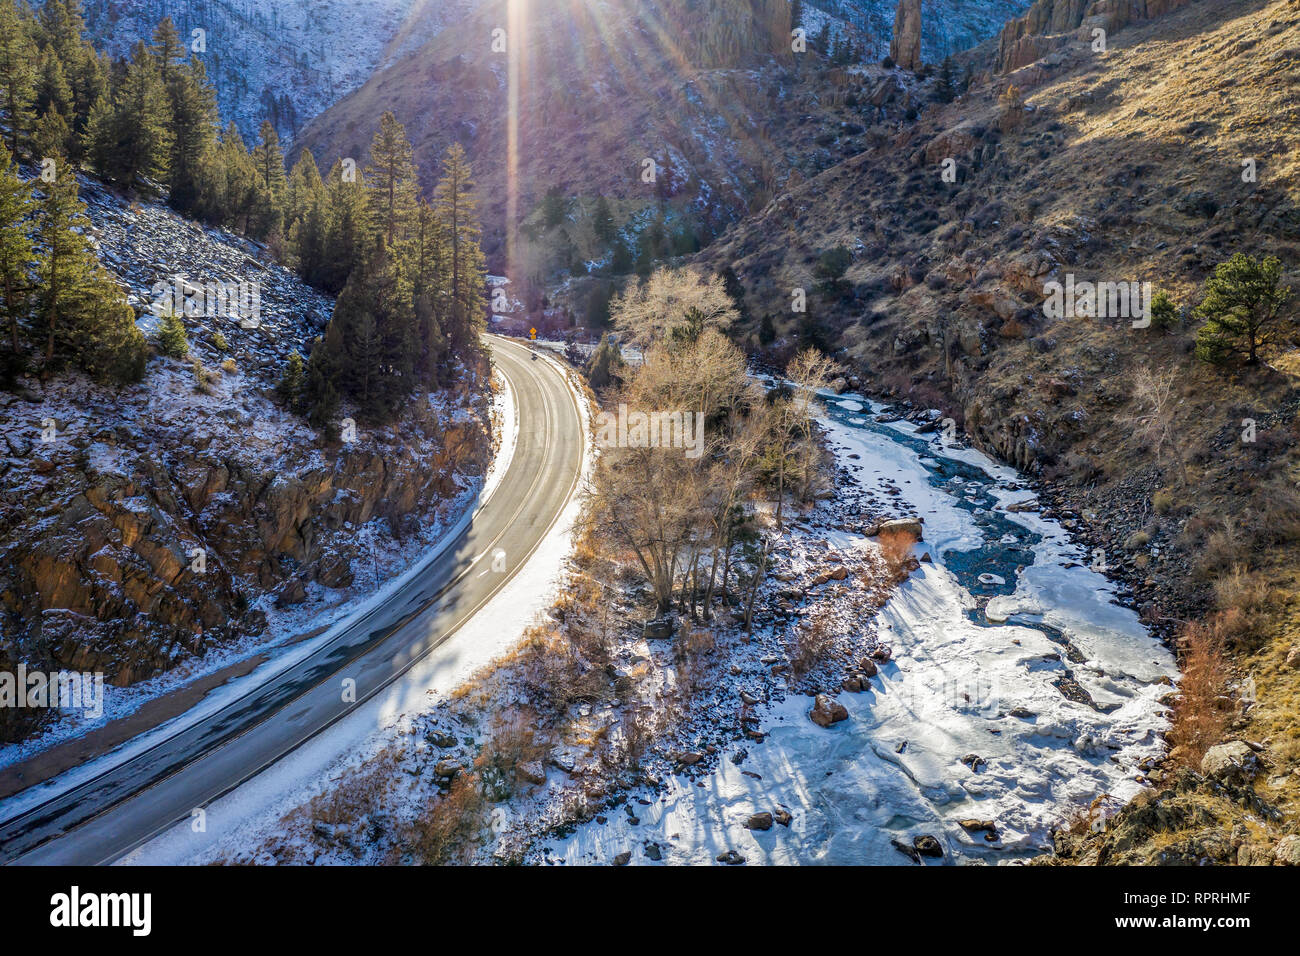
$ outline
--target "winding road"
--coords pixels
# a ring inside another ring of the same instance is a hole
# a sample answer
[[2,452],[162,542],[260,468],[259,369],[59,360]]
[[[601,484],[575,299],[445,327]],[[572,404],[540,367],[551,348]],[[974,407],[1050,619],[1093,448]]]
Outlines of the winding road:
[[[583,419],[574,393],[556,363],[534,357],[525,346],[490,336],[494,364],[508,382],[516,405],[518,439],[507,469],[462,533],[387,601],[368,610],[304,660],[259,684],[217,711],[88,780],[0,822],[0,863],[86,865],[111,863],[253,777],[357,708],[435,650],[466,622],[521,568],[560,516],[578,486],[585,446]],[[345,682],[355,681],[354,702],[345,702]]]

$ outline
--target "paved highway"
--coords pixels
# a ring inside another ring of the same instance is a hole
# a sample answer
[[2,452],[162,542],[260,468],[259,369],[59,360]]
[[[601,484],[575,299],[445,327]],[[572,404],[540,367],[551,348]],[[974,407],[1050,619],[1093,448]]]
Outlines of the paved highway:
[[[262,683],[215,713],[87,781],[0,824],[0,863],[97,865],[112,862],[243,783],[330,726],[432,652],[491,598],[526,561],[563,511],[578,483],[586,439],[578,404],[562,373],[548,360],[534,359],[525,346],[490,336],[495,365],[510,383],[519,424],[516,448],[504,476],[459,538],[386,602],[370,610],[304,660]],[[345,680],[355,680],[355,703],[343,702]],[[504,566],[492,567],[497,551],[504,551]]]

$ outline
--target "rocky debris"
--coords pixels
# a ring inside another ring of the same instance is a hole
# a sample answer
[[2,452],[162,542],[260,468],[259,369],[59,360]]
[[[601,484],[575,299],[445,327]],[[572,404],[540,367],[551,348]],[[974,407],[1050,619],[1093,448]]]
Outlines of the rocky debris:
[[768,812],[761,812],[753,814],[749,817],[744,825],[748,830],[757,830],[766,831],[772,828],[774,821],[773,813]]
[[782,808],[775,811],[773,815],[775,822],[780,825],[788,828],[792,821],[792,815],[789,811]]
[[1273,859],[1278,865],[1295,866],[1300,866],[1300,836],[1294,835],[1289,835],[1282,838],[1277,844],[1273,852]]
[[961,758],[961,763],[967,766],[973,772],[978,772],[988,764],[985,758],[973,753],[968,753]]
[[1215,780],[1183,767],[1169,774],[1157,787],[1143,790],[1106,821],[1104,827],[1061,829],[1053,832],[1054,856],[1033,861],[1037,865],[1192,865],[1225,864],[1248,861],[1256,864],[1269,862],[1270,848],[1253,839],[1244,826],[1232,829],[1225,825],[1230,813],[1247,812],[1260,824],[1276,824],[1284,818],[1280,810],[1256,794],[1250,781],[1230,773]]
[[919,542],[923,537],[923,518],[896,518],[882,521],[868,527],[863,533],[868,537],[876,537],[884,533],[899,533],[913,535]]
[[519,763],[517,768],[518,776],[524,781],[530,784],[537,785],[543,785],[546,781],[546,775],[545,770],[541,762],[537,761],[526,761]]
[[921,57],[922,7],[921,0],[900,0],[896,12],[890,46],[890,57],[899,68],[915,72],[921,67]]
[[675,617],[670,615],[646,621],[642,631],[642,636],[647,639],[667,639],[672,637],[676,630],[677,624]]
[[941,844],[935,836],[927,834],[914,837],[913,845],[918,855],[922,857],[937,858],[942,858],[944,854]]
[[1206,776],[1213,779],[1233,779],[1245,781],[1254,777],[1259,771],[1258,759],[1255,752],[1246,742],[1238,740],[1210,747],[1201,760],[1201,772]]
[[746,858],[735,850],[733,849],[720,854],[715,858],[716,862],[723,863],[727,865],[741,865],[746,862]]
[[808,713],[809,718],[820,727],[827,728],[833,724],[848,719],[847,709],[835,699],[824,694],[816,694],[814,706]]
[[976,819],[964,819],[959,821],[959,825],[968,832],[974,834],[984,832],[984,839],[988,842],[995,842],[999,839],[999,835],[996,825],[994,821],[983,821]]
[[626,866],[630,861],[632,856],[631,851],[622,851],[613,858],[613,865],[618,866]]
[[462,769],[459,763],[453,760],[440,760],[435,764],[434,771],[435,776],[444,779],[450,779],[455,777]]

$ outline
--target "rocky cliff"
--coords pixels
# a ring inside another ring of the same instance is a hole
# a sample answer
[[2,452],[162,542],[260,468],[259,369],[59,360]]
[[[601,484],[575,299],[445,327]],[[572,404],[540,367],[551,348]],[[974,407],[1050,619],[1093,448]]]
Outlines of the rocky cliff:
[[[88,181],[84,188],[102,257],[128,283],[145,329],[156,321],[148,309],[154,283],[180,275],[193,284],[217,280],[256,282],[261,290],[260,325],[250,329],[227,317],[186,317],[191,352],[185,361],[155,355],[143,382],[119,391],[67,375],[47,382],[24,378],[12,393],[0,393],[0,625],[0,671],[25,662],[30,669],[100,671],[111,685],[128,685],[169,669],[188,657],[265,630],[267,612],[308,600],[328,601],[352,588],[357,566],[367,570],[358,586],[372,587],[368,548],[413,535],[440,509],[462,500],[483,473],[490,453],[486,369],[470,370],[459,388],[414,401],[402,420],[387,428],[358,428],[356,440],[331,445],[275,399],[272,387],[291,349],[302,351],[328,318],[333,302],[302,285],[285,269],[263,263],[261,249],[179,219],[161,206],[129,206]],[[15,719],[33,711],[1,709],[0,740],[31,728]]]
[[1092,30],[1099,28],[1110,34],[1132,23],[1157,17],[1184,6],[1193,0],[1037,0],[1024,16],[1009,22],[998,36],[994,71],[1001,73],[1009,72],[1033,62],[1067,43],[1072,36],[1092,42]]
[[922,29],[921,0],[899,0],[890,45],[890,56],[899,68],[915,71],[921,67],[921,43]]

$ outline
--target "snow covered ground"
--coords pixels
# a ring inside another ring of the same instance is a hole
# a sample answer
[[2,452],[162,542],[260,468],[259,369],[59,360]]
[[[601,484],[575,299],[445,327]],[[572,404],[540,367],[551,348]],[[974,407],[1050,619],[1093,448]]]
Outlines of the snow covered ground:
[[[863,486],[889,499],[897,513],[922,516],[930,556],[879,612],[879,637],[895,651],[868,693],[840,695],[850,719],[823,730],[806,718],[811,699],[793,694],[767,711],[761,729],[769,735],[740,761],[725,759],[706,777],[673,776],[659,791],[634,794],[626,812],[595,819],[540,847],[535,859],[573,863],[608,862],[630,851],[630,862],[702,863],[724,858],[764,863],[907,864],[911,858],[894,847],[934,835],[948,862],[999,862],[1047,849],[1050,828],[1106,793],[1122,801],[1140,788],[1144,762],[1161,753],[1165,708],[1158,702],[1176,673],[1171,654],[1145,631],[1134,612],[1115,603],[1113,585],[1087,565],[1058,524],[1031,512],[1008,512],[1004,508],[1033,498],[1013,471],[976,452],[944,444],[903,420],[884,425],[881,407],[852,396],[831,398],[826,427],[839,461],[854,470]],[[752,814],[790,812],[790,822],[764,831],[745,827]],[[991,618],[982,608],[995,601]]]

